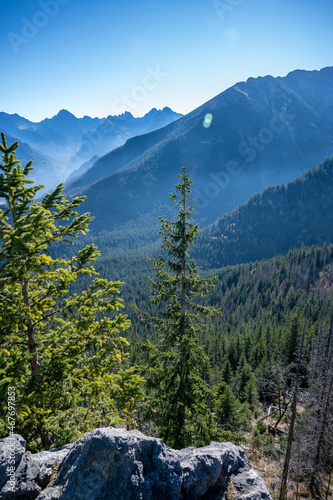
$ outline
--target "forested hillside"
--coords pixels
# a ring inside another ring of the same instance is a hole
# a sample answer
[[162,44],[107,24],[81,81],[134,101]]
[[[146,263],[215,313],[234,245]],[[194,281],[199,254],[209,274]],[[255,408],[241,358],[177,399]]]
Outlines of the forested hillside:
[[[333,277],[333,246],[317,246],[291,250],[285,255],[280,255],[271,259],[202,272],[203,277],[217,275],[217,281],[206,304],[221,308],[222,317],[215,320],[213,325],[201,332],[200,337],[210,354],[215,380],[220,379],[222,366],[230,354],[234,370],[243,354],[250,360],[254,370],[263,362],[267,360],[267,354],[287,365],[291,360],[288,350],[288,335],[293,336],[291,332],[287,333],[293,315],[297,316],[299,322],[305,321],[316,328],[323,317],[330,314],[332,303]],[[152,340],[156,339],[156,332],[144,322],[140,321],[139,316],[130,306],[133,302],[141,308],[149,303],[148,299],[150,292],[145,275],[150,274],[150,267],[145,258],[148,252],[150,256],[157,256],[160,248],[156,244],[147,248],[123,252],[117,249],[113,255],[101,257],[96,263],[96,268],[102,276],[108,279],[115,275],[125,283],[121,294],[124,300],[126,313],[130,316],[132,324],[129,334],[132,341],[139,341],[144,334]],[[272,344],[264,338],[268,328]],[[261,352],[259,357],[252,354],[259,349]],[[155,313],[155,306],[150,306],[150,312]]]
[[333,159],[329,159],[286,185],[271,187],[249,199],[249,201],[221,218],[202,232],[194,252],[195,256],[205,268],[217,267],[258,260],[271,257],[280,253],[285,253],[294,246],[331,243],[333,239]]
[[[325,246],[317,245],[290,250],[286,255],[279,255],[271,259],[217,269],[201,271],[202,276],[217,276],[217,281],[209,297],[204,304],[221,308],[222,316],[200,332],[200,339],[210,359],[210,366],[206,375],[213,386],[222,381],[226,362],[230,362],[232,371],[236,376],[242,359],[247,361],[251,368],[251,373],[261,374],[275,361],[286,367],[295,360],[301,328],[306,323],[307,332],[305,353],[309,360],[311,356],[312,342],[320,323],[331,314],[333,304],[332,300],[333,282],[333,245]],[[156,342],[158,333],[149,323],[141,320],[138,313],[131,307],[132,302],[140,308],[148,307],[151,314],[156,314],[156,307],[149,302],[150,290],[145,276],[151,273],[149,264],[146,260],[146,256],[155,257],[160,253],[159,243],[137,249],[115,250],[104,254],[95,264],[102,277],[110,279],[113,275],[125,282],[121,294],[124,300],[125,311],[130,317],[132,326],[128,334],[132,343],[140,342],[144,337]],[[200,237],[191,251],[200,252]],[[133,348],[133,361],[139,356],[137,349]]]

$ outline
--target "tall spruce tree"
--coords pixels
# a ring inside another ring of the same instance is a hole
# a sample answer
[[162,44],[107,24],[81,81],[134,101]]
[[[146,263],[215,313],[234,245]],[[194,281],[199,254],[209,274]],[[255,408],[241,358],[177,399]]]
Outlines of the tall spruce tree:
[[[7,416],[15,414],[15,426],[10,429],[24,436],[30,449],[60,445],[97,426],[114,424],[130,419],[136,403],[140,398],[140,378],[125,365],[128,344],[122,333],[130,326],[127,317],[116,312],[123,306],[117,295],[122,283],[100,279],[91,264],[100,254],[93,244],[81,250],[70,260],[51,257],[49,250],[52,245],[67,242],[86,232],[92,218],[87,213],[79,215],[75,210],[85,198],[80,196],[67,202],[63,193],[64,187],[61,183],[53,192],[36,202],[36,197],[42,187],[27,179],[32,167],[30,161],[23,169],[16,157],[17,142],[8,147],[3,132],[1,149],[3,162],[0,166],[0,197],[3,201],[0,211],[0,394],[2,403],[0,411],[0,437],[8,435]],[[89,282],[86,290],[79,294],[70,294],[70,287],[82,278]]]
[[212,418],[210,410],[210,393],[208,385],[202,378],[208,360],[198,341],[197,333],[203,322],[216,315],[216,308],[199,305],[198,298],[206,296],[214,285],[215,278],[203,279],[198,276],[198,268],[189,256],[189,250],[198,234],[198,226],[193,223],[192,215],[193,211],[190,198],[192,180],[184,165],[178,182],[175,186],[175,194],[168,195],[178,208],[175,222],[160,217],[163,254],[156,259],[149,259],[155,273],[155,278],[149,278],[153,293],[150,300],[159,308],[160,317],[154,317],[140,311],[142,317],[151,321],[160,335],[160,340],[157,346],[149,345],[149,363],[146,374],[149,386],[152,390],[151,403],[154,410],[154,418],[161,436],[171,447],[180,448],[195,444],[199,445],[207,444],[211,436],[212,426]]

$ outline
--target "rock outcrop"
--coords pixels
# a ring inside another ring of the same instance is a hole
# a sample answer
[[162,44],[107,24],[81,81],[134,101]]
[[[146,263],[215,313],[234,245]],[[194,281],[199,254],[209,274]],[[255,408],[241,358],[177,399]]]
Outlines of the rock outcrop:
[[231,483],[239,500],[267,500],[271,498],[261,478],[252,468],[242,449],[230,443],[214,443],[202,448],[189,448],[178,451],[169,448],[159,439],[148,437],[137,431],[128,431],[112,428],[100,428],[84,435],[77,441],[59,449],[35,454],[25,451],[25,441],[20,435],[14,435],[0,441],[0,498],[4,500],[49,500],[53,499],[72,500],[175,500],[186,499],[227,500],[227,486]]

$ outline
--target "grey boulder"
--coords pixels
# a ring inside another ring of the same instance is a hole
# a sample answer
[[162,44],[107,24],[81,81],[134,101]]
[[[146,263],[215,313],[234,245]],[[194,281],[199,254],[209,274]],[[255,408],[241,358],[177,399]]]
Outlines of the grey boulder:
[[[187,448],[179,451],[168,448],[160,439],[148,437],[137,431],[128,431],[112,428],[99,428],[82,436],[78,441],[56,450],[34,454],[25,451],[25,441],[21,436],[15,435],[0,441],[0,500],[28,500],[32,499],[45,500],[57,499],[68,500],[191,500],[227,500],[227,488],[231,481],[238,500],[272,500],[261,478],[251,466],[242,448],[229,443],[212,443],[208,446],[200,448]],[[15,444],[15,487],[13,491],[8,474],[8,458]]]

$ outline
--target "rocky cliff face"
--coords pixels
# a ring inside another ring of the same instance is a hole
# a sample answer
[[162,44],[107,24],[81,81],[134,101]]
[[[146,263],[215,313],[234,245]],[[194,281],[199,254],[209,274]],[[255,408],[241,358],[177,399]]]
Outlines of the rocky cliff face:
[[271,498],[261,478],[252,468],[242,449],[230,443],[214,443],[202,448],[189,448],[178,451],[168,448],[161,440],[148,437],[137,431],[128,432],[122,429],[100,428],[84,435],[79,440],[60,449],[34,454],[25,451],[25,440],[17,434],[0,441],[0,498],[4,500],[32,499],[45,500],[58,499],[67,500],[131,500],[138,499],[147,500],[214,499],[227,500],[227,490],[230,482],[238,500],[267,500]]

